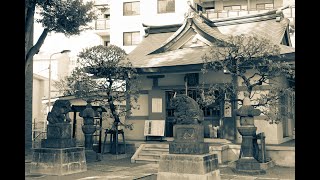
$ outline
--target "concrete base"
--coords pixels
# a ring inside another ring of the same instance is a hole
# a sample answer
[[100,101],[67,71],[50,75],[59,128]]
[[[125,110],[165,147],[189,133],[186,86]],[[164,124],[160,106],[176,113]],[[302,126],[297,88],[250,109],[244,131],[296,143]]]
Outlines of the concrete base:
[[[256,175],[265,174],[266,172],[266,170],[261,168],[261,165],[263,163],[259,163],[256,159],[252,158],[242,158],[232,163],[232,169],[233,171],[238,174],[252,175]],[[266,165],[262,165],[265,169],[266,167]],[[231,164],[230,162],[229,164]],[[263,164],[265,164],[264,162]]]
[[195,179],[200,180],[220,180],[220,171],[218,167],[218,159],[216,154],[188,155],[190,154],[163,154],[160,158],[158,172],[157,176],[157,180],[165,180],[169,179],[182,180],[191,180]]
[[228,149],[229,149],[228,145],[210,145],[209,148],[209,153],[212,154],[217,154],[218,156],[218,160],[219,164],[222,164],[228,161]]
[[85,155],[86,161],[87,163],[94,162],[98,161],[98,156],[96,152],[92,150],[85,150]]
[[[269,161],[265,163],[259,163],[260,165],[260,169],[265,170],[269,170],[267,169],[271,168],[275,166],[275,162],[276,161],[272,160],[270,161]],[[228,163],[228,167],[231,167],[229,168],[235,169],[236,167],[236,161],[233,161]]]
[[85,155],[85,151],[83,147],[74,147],[72,148],[45,148],[33,149],[33,157],[32,159],[30,173],[35,174],[60,175],[64,175],[82,172],[87,171],[87,167]]
[[275,166],[275,163],[272,159],[271,161],[264,163],[260,163],[260,169],[265,170],[269,169],[270,168]]

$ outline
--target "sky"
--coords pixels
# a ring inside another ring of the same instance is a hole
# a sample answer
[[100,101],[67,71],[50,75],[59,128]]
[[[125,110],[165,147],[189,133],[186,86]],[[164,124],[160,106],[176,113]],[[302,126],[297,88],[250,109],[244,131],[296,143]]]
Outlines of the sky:
[[[52,53],[59,52],[63,50],[72,50],[69,54],[70,57],[74,57],[84,48],[102,44],[101,43],[101,38],[97,35],[91,30],[87,30],[87,31],[80,33],[80,35],[75,35],[70,37],[66,37],[64,34],[60,33],[55,33],[53,32],[49,33],[40,49],[40,50],[39,54],[41,54],[41,57],[39,57],[40,55],[35,55],[35,58],[44,58],[47,56],[48,59]],[[36,43],[43,30],[43,28],[40,23],[35,23],[34,30],[34,43]]]

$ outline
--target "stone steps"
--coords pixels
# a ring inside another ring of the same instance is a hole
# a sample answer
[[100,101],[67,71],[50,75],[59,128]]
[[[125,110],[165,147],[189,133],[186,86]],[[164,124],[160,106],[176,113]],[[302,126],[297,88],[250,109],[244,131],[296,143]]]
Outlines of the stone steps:
[[158,159],[150,158],[140,157],[134,161],[136,162],[134,163],[147,163],[158,164],[160,160]]
[[154,163],[158,164],[160,160],[160,156],[163,154],[168,154],[169,152],[169,144],[141,144],[139,148],[141,150],[137,150],[133,157],[132,158],[132,162],[139,163]]

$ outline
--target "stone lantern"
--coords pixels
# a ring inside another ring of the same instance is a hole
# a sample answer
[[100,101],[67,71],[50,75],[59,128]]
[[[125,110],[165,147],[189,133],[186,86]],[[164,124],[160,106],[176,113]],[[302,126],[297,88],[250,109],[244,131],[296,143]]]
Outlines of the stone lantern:
[[81,117],[83,118],[84,124],[82,127],[82,130],[85,136],[85,149],[88,150],[92,150],[93,148],[93,134],[96,130],[96,125],[95,127],[94,122],[95,112],[92,107],[90,99],[89,101],[88,99],[86,107],[80,114]]
[[254,116],[257,116],[261,114],[261,111],[258,109],[254,109],[254,107],[250,104],[250,100],[247,93],[245,93],[245,97],[243,101],[243,104],[239,109],[235,110],[237,116],[240,116],[240,124],[241,126],[237,128],[239,132],[242,136],[241,151],[241,155],[240,159],[236,161],[236,171],[241,172],[243,172],[253,174],[258,174],[265,173],[265,171],[260,168],[260,164],[259,161],[254,158],[254,148],[253,143],[254,137],[256,134],[257,127],[255,127],[254,122]]

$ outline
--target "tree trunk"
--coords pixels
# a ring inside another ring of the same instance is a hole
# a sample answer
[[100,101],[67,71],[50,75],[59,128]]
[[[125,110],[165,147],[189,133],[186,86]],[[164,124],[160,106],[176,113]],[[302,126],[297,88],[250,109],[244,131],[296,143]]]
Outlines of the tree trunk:
[[[108,98],[108,102],[110,109],[112,115],[114,119],[114,124],[115,130],[114,128],[115,133],[113,137],[113,144],[111,144],[112,149],[114,149],[115,150],[110,153],[119,154],[118,137],[118,124],[120,121],[118,113],[116,111],[116,107],[115,107],[112,95],[111,96],[110,92],[107,92]],[[112,85],[112,81],[110,80],[109,88],[111,89]]]
[[232,82],[234,90],[234,97],[233,95],[234,100],[232,102],[232,110],[234,125],[234,130],[233,128],[234,134],[234,142],[237,143],[241,142],[239,136],[241,135],[238,132],[237,127],[239,127],[240,121],[234,112],[237,108],[238,110],[238,76],[234,75],[232,77]]
[[[25,77],[25,152],[26,154],[30,154],[32,149],[32,106],[33,78],[33,63],[31,60],[31,62],[27,69],[26,68]],[[33,43],[33,28],[32,28],[29,35],[30,37],[27,49],[29,50],[32,47]],[[27,52],[26,50],[25,55]]]

